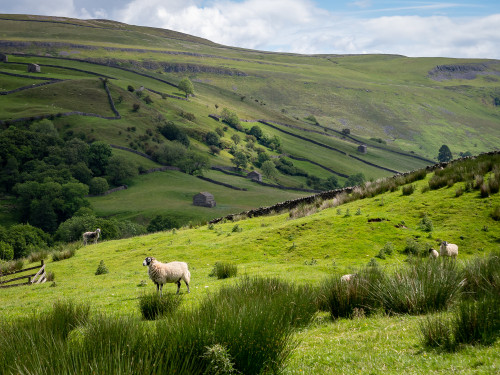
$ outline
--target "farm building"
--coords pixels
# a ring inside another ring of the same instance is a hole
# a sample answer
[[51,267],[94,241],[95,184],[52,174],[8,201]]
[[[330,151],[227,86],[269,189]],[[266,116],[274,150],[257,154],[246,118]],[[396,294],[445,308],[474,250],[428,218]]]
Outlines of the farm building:
[[37,64],[28,64],[27,71],[30,73],[37,73],[41,72],[40,66]]
[[0,62],[8,62],[8,58],[7,55],[6,55],[2,53],[0,53]]
[[262,181],[262,177],[261,173],[257,172],[258,171],[253,171],[249,173],[248,173],[246,177],[252,180],[257,181]]
[[359,145],[357,149],[358,151],[359,152],[365,154],[367,153],[367,145],[363,144],[361,145]]
[[213,195],[207,192],[200,192],[193,197],[193,205],[198,206],[206,207],[210,207],[211,208],[216,206],[216,202]]

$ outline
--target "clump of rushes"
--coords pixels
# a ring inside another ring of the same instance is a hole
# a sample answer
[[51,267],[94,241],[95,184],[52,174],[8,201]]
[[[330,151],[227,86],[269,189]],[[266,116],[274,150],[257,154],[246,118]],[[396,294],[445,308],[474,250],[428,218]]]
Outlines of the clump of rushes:
[[237,274],[237,265],[232,263],[220,262],[216,262],[210,274],[208,275],[211,277],[217,277],[217,279],[227,279],[225,278],[235,277]]
[[161,296],[155,292],[142,295],[139,300],[139,307],[142,315],[144,319],[149,320],[154,320],[174,313],[179,307],[182,301],[182,295],[166,294]]

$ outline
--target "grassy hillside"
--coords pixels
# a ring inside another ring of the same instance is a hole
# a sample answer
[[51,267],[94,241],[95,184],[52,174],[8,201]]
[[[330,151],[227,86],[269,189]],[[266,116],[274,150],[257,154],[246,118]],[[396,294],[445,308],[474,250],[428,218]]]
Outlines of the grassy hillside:
[[[0,66],[0,119],[4,126],[28,126],[20,118],[49,115],[62,138],[78,137],[89,143],[98,140],[152,154],[166,142],[156,129],[165,121],[172,121],[190,137],[191,149],[207,154],[211,166],[231,166],[231,149],[244,151],[250,160],[249,169],[260,169],[254,162],[262,150],[273,158],[282,153],[307,160],[293,161],[295,166],[318,178],[325,179],[336,176],[341,187],[349,176],[362,173],[368,181],[419,168],[434,162],[441,144],[447,144],[455,157],[464,152],[475,154],[496,149],[500,141],[498,102],[500,65],[498,61],[436,58],[410,58],[394,55],[304,55],[255,51],[219,45],[203,39],[167,30],[134,26],[105,20],[83,20],[20,15],[1,15],[0,20],[0,51],[7,54],[8,61]],[[281,201],[303,193],[256,188],[253,193],[237,194],[225,212]],[[92,202],[98,213],[114,216],[150,219],[153,212],[174,213],[167,205],[171,198],[156,202],[156,209],[143,212],[139,204],[134,212],[129,206],[126,213],[111,202],[116,199],[109,196]],[[246,137],[252,126],[259,126],[267,137],[279,137],[281,148],[273,150]],[[209,118],[209,114],[221,114],[223,108],[229,108],[242,120],[243,132]],[[306,177],[281,174],[265,182],[299,188],[307,188]],[[186,218],[214,218],[219,212],[204,215],[184,204],[190,200],[185,197],[173,205],[178,207],[176,215]],[[221,130],[220,154],[211,152],[205,140],[207,132]],[[194,82],[195,96],[181,101],[184,94],[176,86],[184,76]],[[140,176],[129,182],[131,189],[127,194],[146,197]],[[152,161],[122,152],[139,167],[149,170]],[[108,81],[110,95],[120,116],[116,118],[100,79],[105,77]],[[193,190],[221,190],[192,178]],[[42,69],[41,73],[26,73],[27,63],[39,63]],[[366,155],[356,151],[360,142],[369,145]],[[173,179],[172,191],[184,189]],[[242,140],[236,145],[231,138],[236,134]],[[15,220],[7,215],[4,224]],[[343,134],[342,129],[349,129],[350,135]],[[270,197],[263,200],[252,194]],[[141,93],[129,92],[129,86]]]
[[[247,276],[275,277],[302,285],[318,286],[328,275],[354,272],[370,262],[379,264],[388,273],[406,264],[407,256],[403,252],[410,242],[417,242],[425,253],[429,247],[438,247],[441,240],[445,239],[459,245],[458,266],[462,267],[467,260],[498,250],[499,235],[497,218],[500,207],[499,192],[483,197],[478,189],[467,191],[468,180],[429,191],[434,175],[429,173],[426,178],[373,197],[342,204],[338,201],[324,201],[281,214],[158,233],[117,241],[109,241],[78,248],[74,257],[56,262],[48,260],[46,268],[56,276],[53,283],[0,290],[0,314],[8,321],[49,309],[55,300],[70,300],[82,302],[112,317],[125,316],[139,319],[138,298],[154,288],[141,261],[147,256],[153,256],[163,261],[182,260],[189,263],[192,278],[190,294],[183,293],[182,309],[196,308],[204,299],[224,286],[231,285]],[[467,346],[456,353],[422,348],[419,331],[423,316],[376,314],[366,318],[331,320],[327,315],[319,314],[312,325],[297,332],[293,337],[299,344],[286,364],[285,374],[338,372],[409,373],[447,373],[452,366],[459,373],[496,373],[500,365],[499,342],[491,346]],[[229,262],[238,265],[238,277],[222,280],[209,276],[216,262]],[[102,259],[109,270],[108,274],[96,276],[95,272]],[[380,258],[380,250],[392,243],[393,252]],[[499,168],[497,163],[493,172],[485,173],[485,180],[493,179]],[[163,293],[174,293],[175,285],[167,284]],[[464,163],[456,163],[456,170],[466,170]],[[431,227],[421,224],[424,217],[431,221]],[[408,194],[408,186],[414,186],[413,192]]]

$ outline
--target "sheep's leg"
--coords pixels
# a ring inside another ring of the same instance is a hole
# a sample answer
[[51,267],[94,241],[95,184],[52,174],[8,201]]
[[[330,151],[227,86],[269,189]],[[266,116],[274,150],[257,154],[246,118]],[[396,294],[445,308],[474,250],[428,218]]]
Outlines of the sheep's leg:
[[157,288],[157,293],[160,292],[160,284],[159,283],[155,283]]
[[190,293],[189,285],[188,282],[184,281],[187,287],[187,292]]
[[177,293],[175,294],[179,294],[181,283],[180,284],[180,279],[176,282],[177,288]]
[[160,292],[160,297],[162,297],[162,290],[163,284],[160,284],[160,290],[159,288]]

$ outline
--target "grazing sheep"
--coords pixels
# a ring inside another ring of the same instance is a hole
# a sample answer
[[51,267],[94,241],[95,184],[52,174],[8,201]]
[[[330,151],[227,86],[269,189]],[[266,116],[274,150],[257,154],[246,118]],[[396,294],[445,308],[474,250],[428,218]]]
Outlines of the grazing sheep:
[[150,278],[157,285],[157,291],[159,291],[162,296],[162,288],[164,283],[173,283],[177,284],[177,295],[179,292],[182,279],[185,283],[189,294],[190,274],[187,263],[175,261],[168,263],[163,263],[158,261],[153,257],[146,257],[143,262],[143,266],[148,266],[148,273]]
[[84,245],[87,245],[87,243],[89,240],[93,240],[94,244],[96,244],[98,239],[100,235],[101,230],[98,228],[93,232],[87,232],[83,233],[83,239]]
[[358,274],[346,274],[341,277],[341,281],[344,282],[349,282],[354,279],[357,275]]
[[429,250],[429,257],[435,259],[439,257],[439,253],[435,249],[431,248]]
[[447,241],[443,241],[440,246],[440,255],[443,256],[448,256],[454,258],[458,257],[458,246],[455,244],[448,243]]

